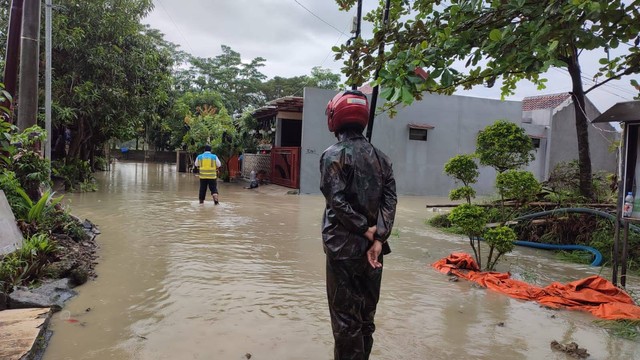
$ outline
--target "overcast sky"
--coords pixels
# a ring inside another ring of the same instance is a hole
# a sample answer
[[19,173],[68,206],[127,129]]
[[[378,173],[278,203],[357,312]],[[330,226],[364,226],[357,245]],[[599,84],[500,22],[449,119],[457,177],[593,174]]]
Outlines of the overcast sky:
[[[332,46],[346,42],[350,35],[351,24],[355,9],[348,13],[340,11],[334,0],[154,0],[155,10],[143,21],[164,33],[167,40],[180,45],[183,50],[199,57],[215,57],[221,53],[220,46],[227,45],[241,54],[243,60],[248,61],[256,57],[264,57],[266,66],[260,70],[270,78],[276,76],[289,77],[309,74],[313,66],[321,66],[339,74],[342,63],[333,60]],[[618,102],[632,100],[634,92],[628,77],[622,80],[613,81],[589,94],[590,99],[602,112]],[[516,95],[507,100],[520,100],[524,97],[570,91],[572,85],[566,71],[552,70],[546,75],[549,80],[547,89],[540,91],[527,82],[520,82]],[[604,57],[604,53],[591,53],[580,56],[585,77],[590,78],[597,72],[599,58]],[[488,98],[500,98],[499,85],[491,89],[481,86],[458,94]],[[377,0],[364,1],[364,12],[377,5]],[[371,37],[371,27],[363,24],[363,37]],[[591,87],[591,81],[585,81],[585,88]],[[634,77],[640,81],[640,76]]]

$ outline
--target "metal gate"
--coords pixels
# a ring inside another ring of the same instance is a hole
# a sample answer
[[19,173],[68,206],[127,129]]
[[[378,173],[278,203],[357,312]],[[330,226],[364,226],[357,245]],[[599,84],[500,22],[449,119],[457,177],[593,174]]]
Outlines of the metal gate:
[[287,187],[298,189],[299,188],[300,168],[300,147],[280,147],[278,148],[273,148],[271,152],[271,179],[272,183]]

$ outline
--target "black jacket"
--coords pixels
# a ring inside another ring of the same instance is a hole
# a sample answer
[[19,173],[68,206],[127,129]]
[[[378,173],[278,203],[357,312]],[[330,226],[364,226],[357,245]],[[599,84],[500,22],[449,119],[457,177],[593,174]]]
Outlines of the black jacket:
[[363,257],[372,243],[363,235],[370,226],[377,225],[376,238],[383,242],[383,254],[387,254],[391,251],[387,241],[390,235],[394,221],[397,201],[396,188],[391,163],[388,157],[369,143],[360,132],[346,132],[339,135],[339,142],[325,150],[320,159],[321,184],[320,188],[326,200],[326,206],[323,218],[322,233],[325,253],[332,259],[353,259]]

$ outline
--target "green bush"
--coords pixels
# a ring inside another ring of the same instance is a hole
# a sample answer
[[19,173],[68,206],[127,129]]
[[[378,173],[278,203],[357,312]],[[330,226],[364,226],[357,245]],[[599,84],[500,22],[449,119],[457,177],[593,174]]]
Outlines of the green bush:
[[463,187],[451,191],[449,195],[451,200],[456,200],[465,199],[469,205],[471,203],[471,199],[475,197],[476,193],[474,189],[470,185],[476,182],[479,175],[478,167],[474,159],[474,156],[469,154],[459,154],[452,158],[444,165],[444,173],[462,183]]
[[[563,205],[588,202],[591,199],[586,199],[580,195],[579,184],[579,169],[577,161],[558,163],[551,172],[548,180],[545,184],[546,200]],[[615,174],[603,171],[597,171],[592,177],[595,201],[602,203],[616,203],[617,180]]]
[[68,236],[77,242],[84,241],[87,237],[87,235],[82,224],[75,218],[66,211],[62,209],[55,209],[49,213],[44,222],[43,227],[47,229],[53,234],[60,234]]
[[452,200],[459,200],[463,199],[467,200],[468,204],[469,202],[470,204],[471,198],[475,198],[476,194],[475,190],[469,186],[465,186],[451,190],[449,194],[449,198]]
[[59,161],[54,162],[52,172],[63,180],[65,186],[65,190],[70,191],[80,190],[83,191],[93,191],[95,188],[95,180],[89,162],[76,159],[70,159],[66,163]]
[[454,208],[448,216],[448,218],[452,224],[459,227],[470,237],[474,237],[481,236],[487,222],[486,212],[480,206],[466,204],[462,204]]
[[541,187],[539,183],[531,172],[519,170],[508,170],[496,175],[496,187],[503,198],[510,199],[515,199],[521,204],[534,199],[536,195],[540,193]]
[[6,293],[10,292],[14,287],[22,285],[27,285],[41,276],[45,267],[49,262],[51,257],[56,254],[57,248],[54,243],[50,240],[46,234],[37,234],[26,238],[21,248],[0,258],[0,290]]
[[104,171],[108,171],[109,169],[109,165],[106,159],[107,158],[96,156],[94,159],[94,168],[97,170]]
[[510,169],[518,169],[530,163],[534,158],[533,152],[534,148],[531,140],[522,128],[516,124],[503,120],[498,120],[493,125],[488,126],[477,135],[476,152],[481,165],[490,166],[494,168],[499,172],[503,172]]
[[8,169],[14,171],[16,176],[25,192],[34,200],[38,198],[39,190],[42,185],[49,187],[51,186],[50,173],[50,166],[48,160],[45,160],[36,149],[37,144],[43,142],[46,138],[46,132],[37,126],[33,126],[20,133],[15,134],[11,136],[11,143],[16,144],[17,150]]
[[494,270],[499,258],[504,254],[512,251],[514,247],[514,241],[518,238],[514,230],[506,226],[500,226],[498,227],[489,229],[484,233],[484,238],[490,249],[487,261],[487,270]]
[[480,268],[482,268],[482,263],[480,241],[479,237],[481,236],[484,231],[485,226],[487,222],[487,214],[481,207],[469,204],[463,204],[454,208],[451,212],[448,217],[452,224],[462,229],[463,233],[467,235],[477,263]]
[[14,171],[4,171],[0,173],[0,189],[4,192],[8,202],[16,218],[25,218],[30,208],[28,201],[26,201],[24,197],[26,193],[20,184],[20,182],[16,177]]
[[427,220],[429,225],[430,225],[437,228],[450,228],[452,224],[448,217],[448,214],[439,214]]

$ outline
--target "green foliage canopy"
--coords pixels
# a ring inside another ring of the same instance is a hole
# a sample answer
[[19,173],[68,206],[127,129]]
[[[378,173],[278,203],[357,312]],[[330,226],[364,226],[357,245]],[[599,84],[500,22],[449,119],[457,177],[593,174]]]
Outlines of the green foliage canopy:
[[[518,81],[527,80],[544,90],[546,81],[541,75],[551,68],[564,68],[571,76],[571,90],[576,117],[576,132],[580,170],[580,191],[585,198],[593,198],[587,119],[583,112],[586,94],[612,80],[640,72],[640,0],[581,0],[565,1],[483,0],[465,1],[417,0],[417,1],[391,1],[388,24],[383,23],[383,2],[365,17],[374,26],[374,37],[369,40],[357,40],[348,45],[335,47],[336,59],[345,59],[343,70],[349,84],[359,85],[368,80],[380,69],[376,83],[382,86],[381,96],[390,101],[384,106],[392,107],[399,103],[410,104],[416,99],[421,99],[424,91],[451,94],[458,88],[469,89],[476,85],[494,86],[500,79],[502,97],[514,94]],[[580,58],[585,50],[601,51],[600,68],[593,78],[596,84],[584,89]],[[357,0],[335,0],[341,9],[348,10],[356,4]],[[390,45],[382,56],[374,50],[385,44]],[[633,80],[632,85],[640,90],[637,81]]]
[[540,184],[531,172],[520,170],[508,170],[496,175],[496,187],[503,198],[507,198],[516,199],[519,203],[524,203],[533,199],[535,196],[541,192],[542,188]]
[[449,215],[449,219],[453,225],[460,227],[469,237],[476,237],[482,235],[487,221],[487,216],[486,211],[477,205],[463,204],[454,208]]
[[515,124],[504,120],[500,120],[487,127],[478,134],[477,139],[476,153],[482,165],[494,167],[499,172],[503,172],[509,169],[516,169],[528,165],[534,158],[532,141],[522,128]]

